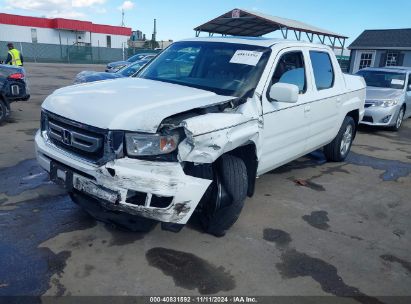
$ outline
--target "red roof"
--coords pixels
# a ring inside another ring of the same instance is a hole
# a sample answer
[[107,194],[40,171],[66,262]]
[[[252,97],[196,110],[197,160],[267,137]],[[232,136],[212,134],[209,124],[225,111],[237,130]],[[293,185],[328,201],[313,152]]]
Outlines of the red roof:
[[79,31],[84,31],[96,33],[112,34],[115,35],[131,36],[131,28],[125,27],[107,25],[95,24],[91,22],[87,21],[83,21],[70,19],[58,18],[48,19],[50,18],[44,18],[24,16],[0,13],[0,24],[5,24],[22,26],[35,27],[58,29],[72,30]]

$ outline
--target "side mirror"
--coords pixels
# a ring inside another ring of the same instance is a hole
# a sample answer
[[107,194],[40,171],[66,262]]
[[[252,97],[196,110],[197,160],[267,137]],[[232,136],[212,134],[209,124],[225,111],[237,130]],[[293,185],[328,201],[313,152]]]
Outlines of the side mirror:
[[277,83],[273,85],[272,86],[270,90],[269,95],[272,100],[280,102],[295,103],[298,101],[299,88],[295,85],[286,83]]

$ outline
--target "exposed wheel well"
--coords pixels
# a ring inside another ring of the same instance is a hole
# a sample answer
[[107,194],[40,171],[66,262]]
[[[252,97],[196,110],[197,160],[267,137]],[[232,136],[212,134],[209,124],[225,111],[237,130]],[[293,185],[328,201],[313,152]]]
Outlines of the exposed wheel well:
[[249,144],[239,147],[227,153],[236,156],[242,159],[246,165],[248,178],[248,185],[247,196],[252,197],[255,191],[255,185],[258,163],[256,151],[256,147],[254,143],[249,143]]
[[[258,163],[256,151],[256,147],[254,143],[249,143],[226,153],[237,157],[243,160],[247,170],[248,181],[247,190],[247,196],[251,197],[254,194],[257,169]],[[195,164],[190,162],[186,162],[183,169],[186,174],[196,177],[209,179],[213,179],[213,164],[209,163],[203,164]],[[220,160],[221,156],[220,157],[216,162]]]
[[352,117],[354,120],[356,125],[360,124],[359,123],[359,110],[355,110],[348,112],[347,115],[348,116]]
[[357,110],[359,109],[348,112],[346,116],[352,117],[354,120],[356,128],[355,127],[354,138],[355,138],[359,124],[359,110]]

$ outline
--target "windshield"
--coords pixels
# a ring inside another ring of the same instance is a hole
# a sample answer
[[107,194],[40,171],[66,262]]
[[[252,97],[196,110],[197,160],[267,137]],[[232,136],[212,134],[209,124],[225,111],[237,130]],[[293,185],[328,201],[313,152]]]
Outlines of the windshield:
[[134,63],[127,66],[123,68],[117,72],[116,73],[120,74],[123,76],[128,77],[134,74],[140,70],[149,60],[141,60],[139,61]]
[[365,79],[367,86],[378,87],[382,88],[403,89],[405,84],[405,73],[392,72],[388,71],[363,70],[362,70],[358,72],[357,71],[357,75],[361,76]]
[[270,48],[248,45],[227,43],[211,42],[179,42],[172,45],[164,51],[158,56],[138,74],[138,77],[148,79],[184,85],[214,92],[217,94],[231,96],[242,97],[249,93],[253,92],[258,82],[269,57],[271,50]]

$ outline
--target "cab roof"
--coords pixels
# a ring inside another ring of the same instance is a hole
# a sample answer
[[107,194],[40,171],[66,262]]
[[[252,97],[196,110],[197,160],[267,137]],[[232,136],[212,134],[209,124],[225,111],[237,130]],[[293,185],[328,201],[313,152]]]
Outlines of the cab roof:
[[300,46],[312,46],[324,48],[329,49],[329,47],[323,44],[310,43],[303,41],[289,40],[274,38],[255,37],[233,36],[228,37],[202,37],[185,39],[179,41],[189,41],[212,42],[218,42],[239,44],[243,44],[259,46],[264,47],[270,47],[281,44],[287,45]]

